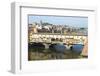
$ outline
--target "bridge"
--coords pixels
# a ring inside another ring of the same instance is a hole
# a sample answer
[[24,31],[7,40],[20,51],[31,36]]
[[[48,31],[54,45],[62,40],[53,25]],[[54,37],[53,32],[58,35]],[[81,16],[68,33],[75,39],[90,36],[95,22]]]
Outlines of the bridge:
[[64,34],[58,34],[44,33],[34,33],[33,35],[33,33],[29,35],[29,42],[36,42],[49,43],[62,43],[71,44],[80,43],[80,41],[83,45],[85,39],[87,38],[87,35],[78,35],[66,34],[68,35]]

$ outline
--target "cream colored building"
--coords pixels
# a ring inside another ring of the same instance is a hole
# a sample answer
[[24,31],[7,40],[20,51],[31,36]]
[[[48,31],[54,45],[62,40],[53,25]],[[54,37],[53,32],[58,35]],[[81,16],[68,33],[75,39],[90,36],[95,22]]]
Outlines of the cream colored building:
[[83,56],[88,56],[88,38],[86,38],[84,42],[84,47],[81,54]]

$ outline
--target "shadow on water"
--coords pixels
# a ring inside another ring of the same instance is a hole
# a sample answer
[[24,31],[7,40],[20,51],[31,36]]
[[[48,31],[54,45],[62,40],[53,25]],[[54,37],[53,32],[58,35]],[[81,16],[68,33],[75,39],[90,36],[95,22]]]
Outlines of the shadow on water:
[[81,56],[80,58],[80,53],[81,53],[84,46],[80,44],[75,44],[70,47],[68,45],[60,44],[51,44],[47,45],[50,47],[46,48],[45,49],[45,45],[42,43],[32,43],[28,45],[29,49],[28,47],[28,60],[43,60],[58,59],[75,59],[82,58]]

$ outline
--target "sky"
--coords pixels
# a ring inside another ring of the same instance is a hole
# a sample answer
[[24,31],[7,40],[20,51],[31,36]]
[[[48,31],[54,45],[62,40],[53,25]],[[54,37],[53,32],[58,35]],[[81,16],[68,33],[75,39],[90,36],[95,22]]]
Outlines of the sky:
[[39,24],[42,19],[42,22],[47,22],[52,24],[56,24],[60,25],[58,24],[63,25],[67,25],[77,27],[86,27],[87,29],[88,25],[88,17],[81,17],[75,16],[77,17],[72,16],[74,17],[68,16],[63,16],[65,17],[61,16],[44,16],[40,15],[42,16],[36,15],[29,15],[28,18],[29,22],[27,23],[32,24],[34,22],[38,22]]

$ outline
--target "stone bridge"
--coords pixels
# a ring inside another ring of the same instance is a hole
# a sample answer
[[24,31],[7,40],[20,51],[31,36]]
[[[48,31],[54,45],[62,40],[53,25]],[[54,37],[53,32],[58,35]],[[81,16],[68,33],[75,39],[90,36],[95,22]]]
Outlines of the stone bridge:
[[85,41],[87,37],[87,35],[72,35],[68,34],[70,35],[60,34],[49,34],[45,33],[47,34],[43,33],[37,33],[39,34],[35,33],[33,35],[32,33],[29,37],[29,42],[37,42],[50,43],[61,43],[59,42],[69,44],[81,43],[79,42],[84,43],[84,39]]

